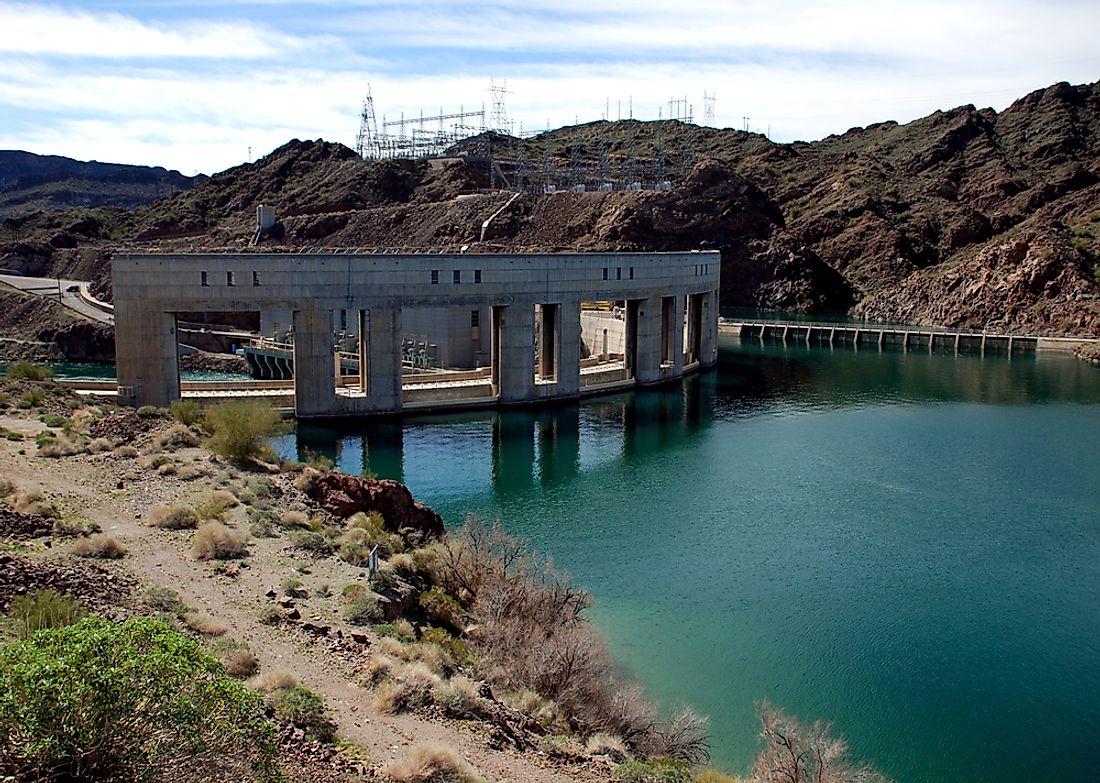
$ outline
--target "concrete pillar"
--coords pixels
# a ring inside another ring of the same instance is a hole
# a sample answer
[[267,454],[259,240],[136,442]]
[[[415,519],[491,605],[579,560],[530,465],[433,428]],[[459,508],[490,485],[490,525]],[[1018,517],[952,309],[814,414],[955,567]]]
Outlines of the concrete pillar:
[[501,402],[508,403],[529,401],[534,398],[534,308],[530,305],[521,304],[509,306],[494,306],[493,311],[493,364],[492,375],[495,388]]
[[401,333],[401,310],[396,308],[371,308],[367,319],[368,323],[366,358],[368,372],[366,386],[368,392],[370,409],[380,411],[398,411],[402,405],[402,370],[400,353]]
[[119,391],[118,402],[135,406],[152,405],[163,407],[180,398],[177,331],[175,314],[147,309],[139,302],[126,301],[115,304],[115,323],[116,365]]
[[668,342],[665,360],[667,364],[666,368],[666,377],[679,377],[683,375],[684,357],[684,311],[685,301],[683,296],[664,297],[664,311],[663,318],[667,317],[667,322],[664,327]]
[[330,310],[297,310],[293,315],[295,337],[294,346],[294,375],[296,412],[298,416],[335,415],[337,411],[335,388],[334,348]]
[[661,325],[662,297],[651,297],[638,302],[637,310],[636,355],[635,381],[643,385],[661,381],[662,335]]
[[565,302],[558,306],[558,338],[559,348],[557,362],[557,393],[561,396],[571,396],[579,393],[580,383],[581,333],[580,302]]
[[[700,357],[700,346],[702,327],[701,296],[696,294],[687,295],[687,339],[686,350],[688,363],[698,361]],[[743,326],[741,337],[745,336]]]
[[718,356],[717,333],[717,291],[710,291],[701,295],[700,304],[701,328],[700,351],[700,361],[703,366],[713,366],[717,361]]

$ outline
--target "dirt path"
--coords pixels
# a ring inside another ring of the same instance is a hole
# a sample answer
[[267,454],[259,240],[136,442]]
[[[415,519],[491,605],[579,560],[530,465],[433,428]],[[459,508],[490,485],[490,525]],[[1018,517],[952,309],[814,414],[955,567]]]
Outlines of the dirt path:
[[[288,547],[287,539],[251,539],[251,554],[235,576],[228,576],[215,564],[197,561],[190,552],[191,531],[166,531],[146,525],[150,510],[157,505],[195,502],[211,492],[207,480],[188,482],[139,468],[136,461],[107,454],[66,458],[60,460],[29,456],[36,450],[32,441],[0,441],[0,475],[10,476],[22,491],[40,491],[65,514],[94,522],[124,545],[131,553],[124,560],[108,564],[150,586],[157,585],[175,589],[186,604],[228,625],[227,636],[246,642],[261,661],[261,671],[292,671],[307,687],[325,696],[340,735],[365,749],[372,763],[383,763],[401,756],[408,746],[423,742],[440,742],[455,748],[486,776],[499,783],[530,781],[540,783],[607,779],[584,767],[569,769],[555,766],[543,754],[491,749],[486,743],[488,732],[477,724],[428,720],[412,715],[387,716],[374,709],[372,692],[357,685],[349,675],[350,661],[341,659],[326,642],[313,643],[297,632],[260,623],[259,610],[269,600],[263,595],[293,573],[313,597],[297,601],[304,620],[331,623],[338,612],[340,586],[363,579],[363,571],[333,558],[308,562]],[[24,433],[38,432],[43,425],[23,417],[0,415],[0,426]],[[315,598],[320,585],[331,585],[332,599]],[[182,456],[202,458],[197,450]]]

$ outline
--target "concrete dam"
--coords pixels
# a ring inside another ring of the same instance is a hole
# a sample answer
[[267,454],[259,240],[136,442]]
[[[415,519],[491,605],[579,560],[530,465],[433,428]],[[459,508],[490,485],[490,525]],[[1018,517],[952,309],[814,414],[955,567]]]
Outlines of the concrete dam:
[[[260,312],[262,321],[279,312],[293,334],[293,345],[280,345],[278,351],[290,351],[294,411],[301,418],[391,413],[421,408],[532,404],[673,381],[717,362],[719,253],[690,251],[678,253],[448,254],[120,254],[113,259],[118,397],[123,404],[164,406],[183,395],[179,381],[177,315],[192,312]],[[425,373],[427,366],[411,366],[402,312],[441,319],[449,342],[470,349],[484,365],[462,372]],[[600,322],[582,318],[582,302],[615,302],[617,324],[599,335]]]

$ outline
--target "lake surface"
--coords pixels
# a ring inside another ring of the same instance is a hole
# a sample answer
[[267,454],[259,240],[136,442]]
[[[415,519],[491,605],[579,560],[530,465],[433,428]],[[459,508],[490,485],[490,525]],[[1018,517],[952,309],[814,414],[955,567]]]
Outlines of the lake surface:
[[641,678],[666,708],[684,702],[710,717],[714,764],[734,773],[747,772],[757,748],[754,702],[766,698],[806,720],[833,720],[854,751],[902,783],[953,781],[1012,783],[1090,778],[1100,765],[1100,370],[1064,356],[985,357],[759,345],[722,341],[719,368],[673,389],[597,399],[548,411],[464,414],[327,430],[304,425],[279,447],[289,453],[302,446],[334,455],[341,469],[400,479],[455,526],[470,512],[501,519],[508,530],[531,540],[595,596],[594,618],[624,668]]

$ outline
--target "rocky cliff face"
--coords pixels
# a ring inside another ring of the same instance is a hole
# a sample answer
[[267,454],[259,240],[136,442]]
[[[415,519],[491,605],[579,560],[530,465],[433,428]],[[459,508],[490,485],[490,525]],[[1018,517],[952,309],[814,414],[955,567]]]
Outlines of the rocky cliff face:
[[[112,248],[152,249],[247,248],[253,235],[256,204],[276,205],[280,220],[258,249],[283,250],[305,246],[415,248],[468,246],[468,252],[717,249],[723,256],[722,306],[815,311],[848,311],[869,319],[1054,332],[1100,333],[1100,83],[1077,86],[1058,84],[1021,98],[1001,113],[965,106],[901,125],[889,121],[811,143],[775,144],[757,134],[684,126],[675,122],[590,123],[526,141],[485,136],[460,145],[451,160],[365,162],[340,144],[294,140],[252,164],[224,171],[184,193],[135,210],[30,217],[11,223],[0,249],[0,266],[99,276],[102,292],[110,289],[103,256]],[[578,159],[592,166],[598,156],[620,165],[631,150],[646,171],[695,153],[693,166],[670,170],[671,190],[536,194],[493,191],[484,148],[490,143],[503,174],[514,180],[524,172],[519,161],[546,161],[563,173]],[[481,243],[481,223],[506,205]]]

